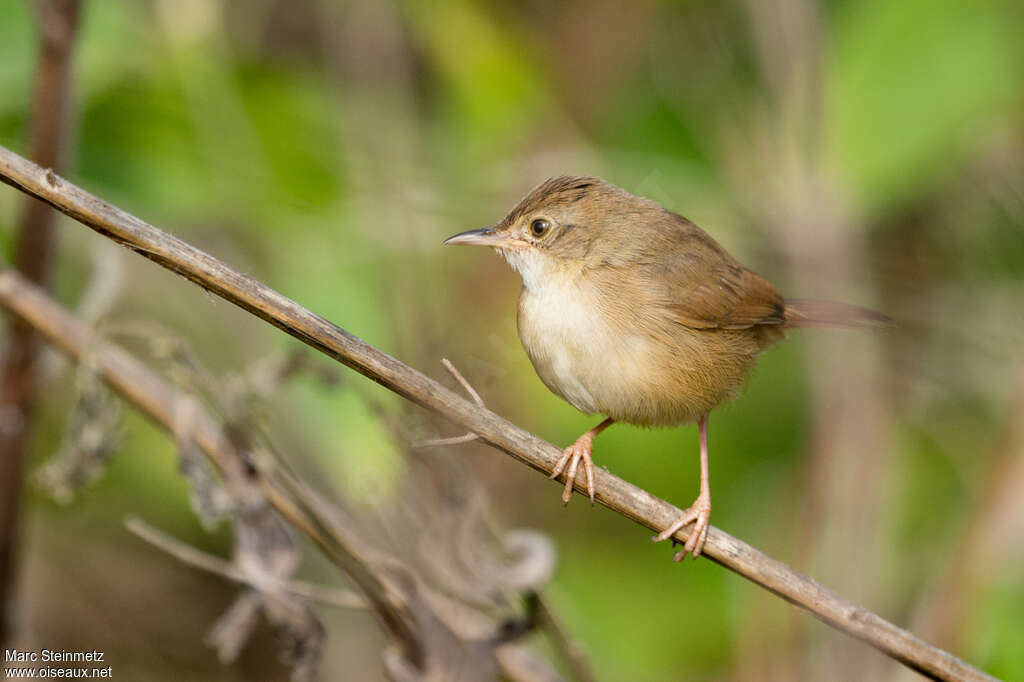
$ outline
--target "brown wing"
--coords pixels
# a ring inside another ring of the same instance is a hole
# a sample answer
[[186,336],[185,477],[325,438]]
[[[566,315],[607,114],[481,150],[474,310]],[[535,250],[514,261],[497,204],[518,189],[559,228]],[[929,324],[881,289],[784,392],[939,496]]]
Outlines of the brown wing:
[[771,283],[740,265],[708,235],[687,220],[681,219],[674,227],[672,238],[659,240],[664,252],[646,263],[653,281],[657,283],[657,298],[673,318],[681,324],[696,329],[745,329],[760,325],[785,325],[785,301]]
[[683,325],[699,329],[745,329],[759,325],[781,325],[785,323],[783,299],[771,284],[756,274],[740,267],[736,270],[728,268],[717,268],[701,281],[674,282],[673,301],[666,306],[673,316]]

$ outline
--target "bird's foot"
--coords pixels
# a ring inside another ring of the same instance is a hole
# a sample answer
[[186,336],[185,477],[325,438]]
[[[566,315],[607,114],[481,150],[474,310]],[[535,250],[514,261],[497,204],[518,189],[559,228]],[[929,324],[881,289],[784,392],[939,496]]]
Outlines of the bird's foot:
[[711,507],[710,495],[702,492],[690,508],[665,530],[651,540],[658,542],[671,538],[684,526],[693,523],[693,528],[683,548],[673,556],[673,560],[679,562],[689,553],[695,558],[701,554],[707,537]]
[[593,463],[591,455],[593,442],[595,435],[591,430],[579,437],[572,445],[564,449],[562,456],[555,466],[550,478],[555,480],[568,465],[565,488],[562,495],[562,500],[566,505],[570,501],[579,464],[582,459],[587,481],[587,488],[591,504],[595,501],[595,491],[593,477]]

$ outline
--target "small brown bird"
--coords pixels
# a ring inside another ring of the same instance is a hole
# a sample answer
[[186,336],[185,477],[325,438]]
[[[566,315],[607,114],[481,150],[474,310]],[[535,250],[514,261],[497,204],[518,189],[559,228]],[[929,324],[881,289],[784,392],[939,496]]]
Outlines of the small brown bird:
[[594,502],[592,447],[595,437],[617,420],[641,426],[671,426],[697,421],[700,435],[700,491],[696,500],[680,518],[653,539],[668,540],[682,527],[693,522],[693,531],[675,560],[700,555],[707,535],[711,503],[708,474],[707,424],[710,410],[737,395],[758,354],[783,337],[785,328],[818,325],[884,326],[886,317],[863,308],[822,301],[785,301],[771,283],[739,264],[710,236],[686,218],[595,177],[562,177],[549,179],[534,189],[495,226],[456,234],[443,243],[493,246],[523,278],[517,321],[520,338],[537,373],[548,388],[584,413],[608,417],[565,449],[551,476],[555,478],[567,469],[563,501],[569,502],[580,462],[586,474],[589,497]]

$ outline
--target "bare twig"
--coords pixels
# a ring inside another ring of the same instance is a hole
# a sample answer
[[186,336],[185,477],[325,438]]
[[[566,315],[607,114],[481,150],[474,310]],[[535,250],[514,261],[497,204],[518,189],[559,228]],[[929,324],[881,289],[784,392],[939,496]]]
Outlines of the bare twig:
[[[202,551],[158,529],[136,517],[129,517],[124,520],[125,527],[136,536],[188,565],[241,584],[249,584],[249,576],[229,561]],[[367,602],[351,590],[331,588],[299,580],[281,581],[281,588],[290,593],[324,605],[349,609],[367,609]]]
[[[8,598],[14,568],[22,469],[28,446],[29,422],[39,376],[38,366],[39,342],[31,327],[15,320],[9,328],[9,340],[0,371],[0,641],[7,639]],[[39,0],[36,4],[40,44],[32,116],[30,154],[41,166],[62,168],[70,103],[69,80],[72,50],[78,25],[79,0]],[[31,281],[48,287],[55,250],[56,214],[44,204],[27,199],[20,218],[16,244],[16,266]]]
[[447,358],[442,358],[442,363],[445,367],[460,384],[478,406],[482,408],[487,407],[478,393],[473,387]]
[[[423,440],[412,443],[412,447],[417,448],[421,448],[461,444],[475,441],[479,439],[478,435],[472,432],[468,432],[460,436]],[[446,358],[442,358],[442,363],[449,372],[461,385],[477,406],[486,409],[486,406],[479,394],[450,361]]]
[[[0,180],[45,201],[103,235],[139,253],[263,319],[406,398],[479,435],[481,439],[535,469],[549,475],[562,450],[497,415],[466,400],[441,385],[290,300],[260,282],[233,269],[200,250],[111,205],[0,146]],[[824,587],[808,577],[718,529],[710,529],[704,555],[807,611],[826,623],[865,642],[927,676],[944,680],[991,680],[989,676]],[[595,471],[596,501],[655,532],[666,527],[682,513],[678,508],[599,468]],[[322,537],[324,519],[305,509],[291,509],[295,524],[304,524],[313,538]],[[3,303],[23,315],[32,315],[31,305],[16,300]],[[0,290],[10,292],[13,280],[6,272]],[[330,557],[337,557],[337,549],[328,542],[322,546]],[[677,540],[686,541],[690,529],[681,529],[676,535]],[[291,505],[282,499],[280,509]]]
[[479,440],[479,435],[468,432],[460,436],[416,441],[412,443],[412,447],[417,448],[422,448],[442,446],[462,444]]

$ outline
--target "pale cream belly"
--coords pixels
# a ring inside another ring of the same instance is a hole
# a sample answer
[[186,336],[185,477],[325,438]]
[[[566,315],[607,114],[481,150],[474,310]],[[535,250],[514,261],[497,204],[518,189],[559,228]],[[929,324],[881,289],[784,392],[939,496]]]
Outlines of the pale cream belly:
[[[642,328],[613,328],[593,305],[586,305],[574,296],[543,297],[524,292],[519,307],[518,326],[521,339],[534,368],[547,387],[584,413],[599,413],[617,420],[644,426],[669,426],[696,420],[738,392],[757,352],[755,342],[746,343],[745,332],[698,331],[690,330],[667,339]],[[726,350],[729,362],[715,363],[716,354]]]

